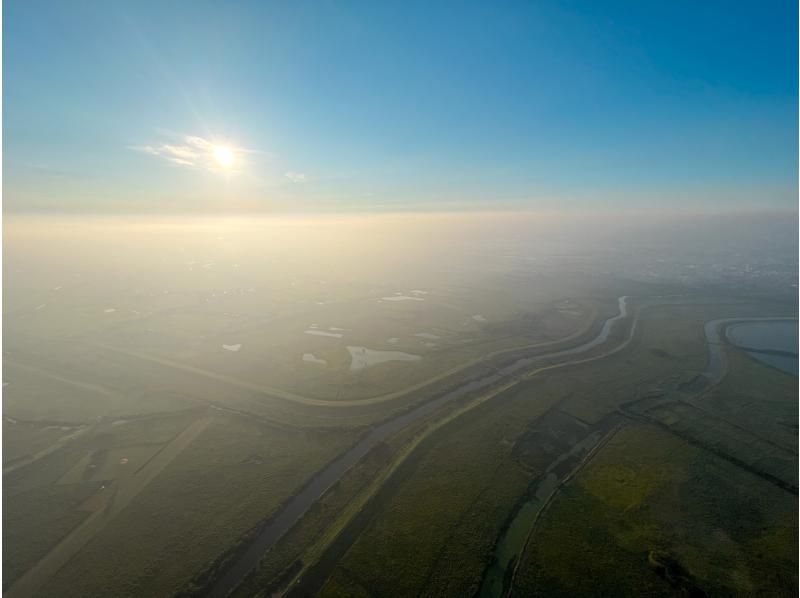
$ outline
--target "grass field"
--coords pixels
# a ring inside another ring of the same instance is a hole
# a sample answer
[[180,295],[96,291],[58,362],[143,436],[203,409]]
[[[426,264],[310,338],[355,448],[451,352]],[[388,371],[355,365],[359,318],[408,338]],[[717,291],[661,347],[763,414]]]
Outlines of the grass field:
[[[355,409],[343,418],[337,408],[291,407],[225,381],[95,348],[72,358],[50,355],[56,364],[40,382],[26,366],[8,369],[10,385],[28,386],[9,405],[26,419],[4,421],[14,460],[33,460],[4,477],[6,546],[16,546],[4,569],[6,587],[45,557],[57,542],[86,527],[86,516],[106,512],[63,566],[45,581],[36,596],[99,596],[112,587],[116,597],[202,592],[202,577],[259,523],[268,519],[305,481],[364,432],[352,424],[378,421],[459,381],[445,378],[400,402]],[[596,361],[545,372],[517,385],[435,430],[394,470],[395,460],[429,421],[388,440],[342,478],[264,558],[258,571],[235,595],[265,595],[325,554],[327,536],[342,529],[341,553],[320,583],[322,595],[463,595],[477,592],[503,530],[538,478],[589,431],[643,399],[656,396],[660,402],[637,413],[687,436],[704,436],[728,452],[742,438],[734,433],[725,444],[723,431],[746,425],[787,449],[797,406],[782,399],[792,382],[737,353],[730,358],[737,373],[760,382],[750,387],[732,378],[698,402],[676,403],[669,398],[706,366],[702,324],[707,319],[773,309],[753,304],[719,305],[710,300],[697,305],[651,307],[642,311],[633,342],[623,351]],[[709,452],[661,431],[666,439],[650,449],[675,450],[676,460],[642,451],[652,466],[625,459],[612,442],[552,503],[535,534],[543,533],[570,496],[579,509],[597,509],[603,522],[615,513],[646,513],[630,530],[595,529],[609,551],[597,557],[598,574],[611,573],[613,562],[625,563],[620,580],[656,593],[675,589],[657,574],[726,591],[724,575],[744,576],[740,588],[758,588],[756,554],[781,549],[794,520],[789,514],[742,511],[742,516],[770,522],[763,534],[737,537],[741,553],[721,551],[719,558],[737,558],[735,569],[702,562],[703,546],[691,547],[690,523],[700,517],[704,534],[734,533],[723,525],[709,527],[719,487],[713,485],[732,468],[744,475],[729,459],[692,457]],[[560,336],[586,325],[580,318],[549,317],[546,310],[581,313],[574,300],[568,304],[505,304],[495,323],[472,321],[469,334],[486,334],[481,350]],[[341,400],[410,384],[475,354],[454,344],[431,361],[414,378],[398,363],[351,382],[340,379]],[[671,515],[666,507],[686,500],[681,491],[701,506],[683,512],[685,555],[662,539],[658,518]],[[422,343],[426,337],[411,337],[418,328],[454,342],[459,337],[446,326],[415,319],[414,304],[385,306],[406,326],[405,342]],[[213,367],[237,380],[273,380],[268,367],[239,358],[240,366]],[[527,551],[516,583],[539,583],[538,560],[552,557]],[[76,426],[52,425],[35,393],[54,397],[53,414],[78,414]],[[613,310],[615,294],[583,299],[599,316]],[[174,347],[168,358],[210,368],[199,353]],[[193,326],[179,309],[169,320],[169,334],[186,335]],[[792,552],[767,572],[775,590],[783,582],[786,562],[797,562]],[[295,389],[332,385],[329,373],[309,375]],[[97,337],[119,338],[131,323],[122,319]],[[258,335],[271,325],[266,319],[250,329],[245,317],[238,332]],[[92,366],[106,373],[102,385],[84,386]],[[217,337],[234,328],[211,320],[204,334]],[[492,315],[478,296],[459,308]],[[105,485],[124,499],[115,510],[99,488]],[[573,541],[580,542],[581,519],[564,525]],[[632,427],[613,439],[632,451],[640,440],[626,438]],[[330,305],[328,325],[340,326],[345,313]],[[646,575],[639,570],[642,547],[653,538],[660,539],[644,553]],[[711,482],[695,489],[690,482],[707,474]],[[743,507],[720,504],[724,518]],[[207,407],[209,403],[245,412],[237,414]],[[388,470],[393,473],[382,487],[372,487]],[[257,415],[303,425],[277,425]],[[435,415],[444,419],[464,401]],[[47,509],[48,517],[32,518],[35,509]],[[431,322],[448,318],[432,308]],[[611,340],[621,342],[627,330],[619,329]],[[609,455],[606,470],[590,474]],[[197,433],[175,444],[194,425]],[[400,335],[388,327],[379,334]],[[360,516],[347,519],[356,505]],[[392,349],[412,350],[400,342]],[[309,426],[323,419],[327,427]]]
[[[103,594],[103,588],[114,587],[117,595],[148,595],[177,592],[198,571],[217,556],[221,547],[235,543],[238,537],[273,511],[306,479],[351,440],[347,435],[284,430],[236,417],[216,416],[208,428],[171,463],[71,561],[69,568],[62,569],[43,589],[41,595],[78,596]],[[182,554],[180,559],[171,558],[176,553]]]
[[[481,284],[465,285],[462,276],[426,277],[415,282],[385,284],[326,280],[271,280],[272,272],[259,284],[243,285],[238,267],[195,268],[182,257],[170,266],[174,279],[154,277],[126,294],[124,286],[108,288],[105,295],[88,297],[80,284],[55,290],[45,282],[10,297],[5,329],[9,352],[5,374],[8,413],[20,418],[84,419],[98,415],[125,415],[185,408],[194,400],[207,399],[209,393],[182,374],[180,365],[235,379],[247,384],[327,400],[363,398],[398,391],[493,351],[566,337],[585,328],[594,319],[594,299],[575,298],[562,306],[563,297],[587,287],[568,276],[544,286],[494,272]],[[388,362],[355,372],[350,369],[349,345],[379,350],[403,351],[422,357],[418,362]],[[304,362],[306,352],[326,363]],[[136,354],[153,361],[137,364]],[[414,298],[407,301],[386,300],[397,296]],[[109,347],[127,352],[112,356]],[[239,347],[227,352],[222,345]],[[309,330],[329,336],[308,335]]]
[[3,421],[3,463],[5,464],[29,457],[46,450],[70,434],[76,432],[72,428],[64,430],[62,426],[21,423],[12,419]]
[[[7,557],[4,561],[4,581],[9,584],[38,560],[48,556],[56,541],[65,537],[91,513],[103,508],[105,514],[93,528],[80,532],[89,540],[76,544],[69,567],[64,567],[44,583],[36,595],[68,596],[102,595],[107,587],[115,587],[115,595],[149,595],[178,590],[218,555],[221,547],[235,543],[238,537],[271,513],[325,462],[353,440],[347,433],[283,429],[236,416],[214,415],[209,425],[185,446],[173,448],[172,440],[193,422],[199,422],[197,411],[188,414],[129,421],[121,425],[105,425],[49,456],[10,475],[13,483],[5,483],[4,517]],[[104,508],[98,501],[106,491],[116,491],[116,499]],[[37,510],[47,511],[46,517],[32,517]],[[172,558],[176,551],[184,556],[179,559]]]
[[[428,443],[401,474],[404,478],[396,492],[350,549],[323,590],[321,595],[347,595],[353,585],[373,595],[407,595],[430,592],[435,595],[461,595],[477,588],[494,535],[514,502],[527,485],[527,474],[510,457],[514,439],[525,422],[513,408],[503,409],[503,416],[497,416],[498,406],[488,404],[456,420]],[[525,398],[516,396],[518,410]],[[443,475],[441,465],[447,463],[447,474]]]
[[514,582],[514,595],[673,595],[677,592],[704,592],[708,595],[792,595],[797,583],[797,530],[796,497],[717,457],[655,427],[636,425],[622,429],[563,491],[545,514],[528,543]]
[[[700,304],[695,306],[669,306],[649,308],[643,312],[636,339],[630,349],[608,358],[568,369],[532,380],[513,390],[514,398],[502,396],[453,422],[423,445],[394,483],[395,489],[379,496],[380,506],[332,572],[321,593],[327,596],[364,595],[462,595],[476,592],[484,569],[492,557],[492,546],[532,476],[543,467],[535,450],[512,451],[522,442],[537,443],[524,433],[527,425],[555,404],[586,425],[593,425],[625,404],[653,394],[669,393],[705,368],[706,352],[702,332],[702,322],[716,314],[743,310],[742,306]],[[680,479],[680,471],[653,469],[642,476],[621,465],[613,474],[625,481],[615,495],[606,497],[621,509],[636,508],[644,498],[666,479]],[[563,440],[569,444],[567,429],[562,426]],[[660,591],[654,581],[653,592]]]
[[51,548],[84,520],[90,514],[86,511],[80,510],[79,506],[99,489],[101,483],[87,483],[79,485],[50,485],[43,488],[18,494],[11,499],[5,498],[3,505],[3,519],[5,523],[3,563],[3,587],[8,588],[26,571],[49,552]]
[[327,532],[332,524],[341,513],[390,461],[397,448],[389,444],[381,444],[368,454],[364,459],[351,469],[343,479],[322,496],[306,515],[266,554],[255,572],[235,591],[234,596],[240,598],[257,595],[267,595],[282,582],[286,582],[301,565],[304,552]]
[[753,359],[743,352],[731,346],[727,352],[729,363],[729,373],[713,391],[691,401],[692,405],[711,411],[732,424],[746,428],[760,437],[765,438],[785,448],[796,451],[797,443],[798,401],[791,399],[797,396],[798,383],[797,378],[765,365]]

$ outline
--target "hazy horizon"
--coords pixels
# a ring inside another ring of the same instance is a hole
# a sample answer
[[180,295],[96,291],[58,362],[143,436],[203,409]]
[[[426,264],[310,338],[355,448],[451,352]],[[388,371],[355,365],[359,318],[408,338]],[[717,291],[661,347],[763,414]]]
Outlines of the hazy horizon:
[[3,7],[2,403],[2,591],[5,598],[365,598],[585,596],[791,596],[798,590],[798,294],[800,235],[798,192],[798,5],[784,0],[634,2],[565,0],[448,2],[329,0],[4,0]]

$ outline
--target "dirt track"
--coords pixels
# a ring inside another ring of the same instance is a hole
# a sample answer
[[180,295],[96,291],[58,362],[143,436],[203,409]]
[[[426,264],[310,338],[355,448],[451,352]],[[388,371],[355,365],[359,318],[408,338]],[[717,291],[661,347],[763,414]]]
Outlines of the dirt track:
[[209,415],[194,421],[168,443],[137,471],[133,475],[113,481],[87,500],[82,506],[82,510],[90,511],[90,515],[19,579],[5,594],[9,598],[24,598],[36,596],[40,588],[65,565],[99,532],[123,509],[208,426],[212,419]]

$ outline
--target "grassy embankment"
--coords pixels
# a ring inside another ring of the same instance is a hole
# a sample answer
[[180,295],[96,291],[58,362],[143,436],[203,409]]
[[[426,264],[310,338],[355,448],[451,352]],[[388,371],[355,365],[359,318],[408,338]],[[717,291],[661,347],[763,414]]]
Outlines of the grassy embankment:
[[[631,349],[605,359],[587,363],[526,383],[524,397],[518,404],[521,411],[506,410],[503,406],[514,402],[495,401],[477,417],[486,432],[471,427],[465,417],[439,435],[440,449],[430,449],[392,497],[383,497],[384,505],[336,568],[323,593],[335,594],[353,592],[379,593],[391,587],[395,595],[434,592],[441,590],[466,591],[473,588],[490,556],[491,548],[504,519],[510,512],[516,498],[500,499],[483,509],[495,508],[504,514],[483,532],[471,528],[472,508],[480,496],[489,497],[494,493],[503,494],[503,485],[514,475],[507,475],[498,480],[486,474],[508,466],[510,452],[496,449],[504,443],[512,445],[525,428],[517,422],[527,423],[558,401],[563,409],[588,422],[596,422],[617,409],[620,404],[661,387],[676,385],[702,370],[705,359],[705,348],[702,338],[702,322],[712,315],[741,307],[698,306],[654,308],[645,312],[637,338]],[[490,433],[491,421],[505,422],[505,434]],[[463,539],[471,533],[482,539],[472,543]],[[442,563],[455,563],[455,571],[449,571]],[[412,538],[414,543],[406,544],[403,538]],[[441,557],[452,550],[453,558]],[[459,440],[446,440],[452,434]],[[484,512],[480,517],[492,521]]]

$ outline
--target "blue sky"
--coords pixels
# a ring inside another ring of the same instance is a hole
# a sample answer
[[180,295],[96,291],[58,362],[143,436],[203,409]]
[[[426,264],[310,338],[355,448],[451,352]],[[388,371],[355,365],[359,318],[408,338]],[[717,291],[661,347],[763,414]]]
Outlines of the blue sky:
[[[797,178],[797,16],[794,2],[291,2],[53,2],[6,0],[3,13],[4,204],[7,211],[284,211],[563,208],[609,210],[634,207],[795,208]],[[214,159],[214,147],[229,147],[236,161],[227,168]]]

